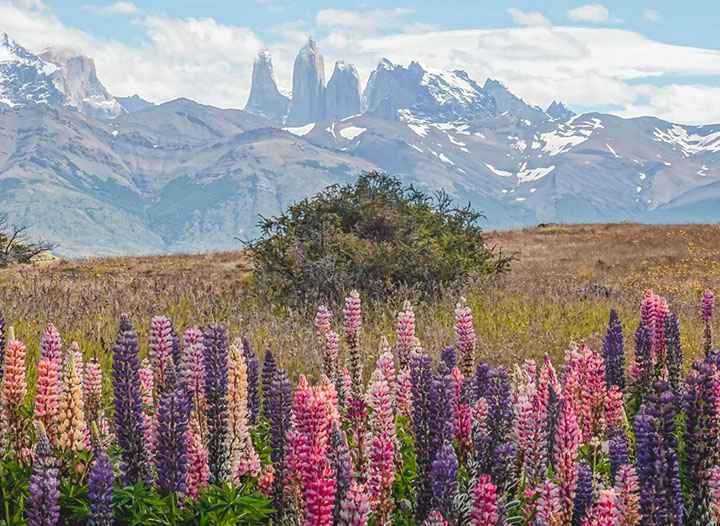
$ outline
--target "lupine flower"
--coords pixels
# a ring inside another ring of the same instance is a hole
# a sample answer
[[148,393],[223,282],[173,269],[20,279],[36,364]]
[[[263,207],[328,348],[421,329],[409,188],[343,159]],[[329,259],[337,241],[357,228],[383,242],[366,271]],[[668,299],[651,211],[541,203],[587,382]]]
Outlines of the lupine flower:
[[62,368],[67,368],[67,362],[73,359],[78,377],[82,380],[84,376],[84,361],[82,352],[80,350],[79,345],[76,341],[72,341],[69,346],[68,352],[69,351],[65,357],[65,363]]
[[617,498],[616,500],[617,512],[621,526],[636,526],[640,524],[641,518],[639,500],[639,489],[638,480],[635,468],[630,465],[624,465],[619,468],[616,478],[615,489]]
[[362,393],[362,370],[363,366],[359,343],[360,334],[362,322],[361,319],[361,304],[359,293],[354,289],[345,300],[344,315],[344,337],[349,349],[349,370],[352,381],[352,395],[358,398]]
[[710,497],[715,505],[713,509],[713,520],[720,523],[720,508],[717,504],[720,500],[720,466],[716,465],[709,469],[708,476],[708,484]]
[[426,516],[429,510],[430,491],[429,487],[430,453],[430,437],[429,433],[430,405],[429,391],[432,380],[431,358],[423,349],[411,353],[410,370],[412,388],[413,410],[413,429],[417,471],[416,493],[417,497],[415,509],[418,520],[422,521]]
[[562,501],[560,488],[549,479],[538,485],[536,489],[537,496],[536,507],[536,524],[546,526],[562,526],[570,524],[569,519],[564,518],[564,507]]
[[621,466],[629,463],[629,440],[623,427],[619,426],[610,428],[609,443],[609,460],[611,477],[611,481],[615,484],[618,473]]
[[559,487],[559,494],[561,509],[561,517],[563,524],[568,524],[572,518],[573,506],[577,484],[577,468],[578,448],[580,444],[580,434],[577,421],[571,403],[564,399],[561,403],[561,411],[557,429],[557,436],[555,446],[556,470],[556,477]]
[[654,363],[664,362],[665,360],[664,318],[669,312],[668,305],[666,299],[655,294],[649,289],[643,301],[641,309],[641,319],[647,322],[652,334],[652,355]]
[[153,399],[154,379],[153,369],[150,361],[146,358],[141,361],[139,375],[140,373],[140,385],[143,405],[150,410],[152,414],[155,404]]
[[145,435],[142,417],[142,408],[138,354],[138,343],[136,334],[132,330],[128,317],[124,314],[121,318],[120,328],[113,351],[113,375],[115,418],[115,429],[119,445],[122,449],[122,482],[123,486],[133,485],[140,480],[150,481],[150,468],[145,445]]
[[396,438],[391,399],[387,381],[382,377],[371,384],[369,399],[370,406],[373,410],[372,417],[370,423],[373,433],[369,454],[370,464],[368,483],[369,496],[372,510],[379,524],[385,524],[394,508],[394,504],[391,498],[392,485],[395,478],[394,463]]
[[157,405],[158,399],[165,385],[165,368],[168,362],[168,358],[172,356],[172,324],[171,320],[164,316],[156,316],[151,319],[149,335],[149,354],[152,367],[154,384],[155,405]]
[[364,486],[353,481],[350,488],[345,497],[341,502],[340,518],[338,524],[341,526],[367,526],[370,510],[370,504]]
[[334,382],[336,381],[338,364],[337,363],[339,338],[337,334],[330,329],[331,313],[324,305],[318,307],[316,315],[315,322],[318,338],[318,344],[321,350],[322,366],[322,373],[327,376]]
[[574,526],[581,526],[587,514],[592,508],[594,504],[593,485],[593,475],[591,467],[586,462],[581,462],[578,466],[578,477],[577,488],[575,497],[572,524]]
[[428,397],[429,417],[428,421],[429,437],[429,459],[431,463],[445,442],[451,442],[454,438],[454,428],[452,407],[453,383],[452,375],[443,361],[438,363],[436,374],[429,385]]
[[198,430],[198,424],[191,420],[187,433],[187,465],[186,488],[186,495],[190,498],[194,500],[200,495],[201,489],[207,488],[210,476],[207,451],[204,445],[200,434]]
[[[536,396],[536,391],[535,378],[530,376],[527,371],[516,366],[512,385],[513,393],[513,410],[514,414],[513,425],[514,440],[517,445],[518,464],[523,465],[526,460],[526,456],[528,452],[536,443],[536,416],[533,409],[533,400]],[[456,417],[456,430],[457,428],[457,415]]]
[[36,427],[37,440],[32,473],[28,485],[28,496],[26,506],[27,526],[54,526],[58,524],[60,508],[58,502],[60,494],[58,489],[59,485],[57,463],[52,453],[48,439],[42,424],[38,423]]
[[173,364],[176,368],[179,366],[180,360],[182,353],[182,348],[180,338],[178,334],[175,330],[171,324],[171,333],[172,347],[171,352],[172,356]]
[[230,475],[233,480],[238,480],[249,471],[252,476],[258,476],[260,468],[260,460],[252,444],[249,427],[248,390],[247,367],[245,358],[233,344],[230,348],[230,367],[228,373],[228,422],[229,434],[228,438],[229,456],[229,467]]
[[491,481],[489,476],[482,476],[476,481],[472,496],[471,524],[474,526],[497,526],[498,522],[496,486]]
[[613,385],[617,386],[623,392],[625,388],[625,371],[624,373],[625,362],[622,324],[615,310],[611,308],[610,317],[602,349],[602,354],[605,367],[605,378],[608,390]]
[[4,363],[5,352],[6,336],[6,324],[5,319],[1,311],[0,314],[0,380],[2,380],[3,370],[2,364]]
[[99,422],[102,417],[102,370],[97,358],[92,358],[90,362],[86,365],[83,381],[83,389],[87,419],[91,422]]
[[228,350],[226,330],[222,325],[211,325],[204,328],[203,332],[204,342],[205,388],[205,397],[207,408],[207,442],[209,465],[211,476],[210,481],[215,484],[227,477],[228,446],[227,442],[228,432],[228,403],[227,399],[228,387]]
[[706,354],[709,353],[712,348],[712,331],[711,322],[714,312],[714,304],[715,300],[713,292],[707,289],[703,296],[701,304],[701,319],[705,326],[704,333],[704,347]]
[[407,299],[403,304],[403,311],[399,312],[397,316],[397,334],[396,349],[398,360],[399,370],[402,371],[409,368],[410,356],[414,349],[415,331],[415,317],[412,305]]
[[88,520],[88,526],[111,526],[114,524],[113,509],[113,485],[115,480],[112,461],[106,451],[98,444],[94,449],[94,458],[89,467],[88,480],[88,499],[90,503],[90,512]]
[[658,382],[648,398],[648,403],[640,408],[634,422],[637,457],[637,472],[640,485],[640,505],[643,517],[647,524],[674,524],[681,526],[683,517],[683,501],[680,485],[675,433],[676,400],[666,383]]
[[448,524],[446,520],[444,520],[442,515],[437,511],[432,511],[427,518],[422,524],[422,526],[447,526]]
[[683,354],[680,338],[680,331],[678,319],[674,313],[668,313],[664,321],[664,333],[667,356],[668,380],[671,389],[676,396],[681,396],[683,380],[682,376]]
[[399,415],[412,421],[413,413],[412,388],[412,382],[410,370],[408,369],[400,371],[397,375],[397,384],[395,396],[395,404]]
[[17,450],[25,442],[21,439],[26,423],[21,413],[27,390],[25,360],[26,352],[24,344],[20,340],[11,339],[8,344],[5,356],[2,397],[2,415],[4,420],[3,425],[3,441],[9,440],[11,446]]
[[386,338],[382,336],[380,341],[378,357],[376,364],[376,370],[387,383],[390,390],[391,396],[393,399],[396,386],[396,378],[394,361],[394,357]]
[[[518,438],[521,429],[530,438],[525,439],[525,446],[524,465],[528,487],[532,488],[537,483],[546,479],[548,474],[549,449],[548,442],[549,433],[548,428],[548,411],[547,402],[543,402],[544,393],[536,389],[531,398],[529,408],[531,414],[527,415],[527,406],[516,407],[516,411],[522,408],[525,424],[518,423]],[[518,447],[521,448],[521,441],[518,439]],[[552,436],[556,435],[552,427]]]
[[456,352],[455,347],[451,346],[447,346],[442,348],[440,360],[446,364],[448,369],[450,370],[454,369],[457,365],[456,356]]
[[262,389],[264,396],[268,393],[276,371],[278,369],[276,361],[271,351],[267,349],[264,357],[261,378]]
[[155,457],[155,463],[157,474],[157,489],[162,494],[168,494],[172,492],[185,493],[186,489],[187,457],[187,436],[190,413],[190,404],[187,391],[182,383],[178,381],[176,371],[170,355],[167,356],[168,364],[163,368],[165,381],[159,403],[158,412],[157,446]]
[[57,364],[51,360],[41,359],[38,365],[38,377],[36,385],[36,394],[34,414],[38,421],[42,422],[47,432],[49,439],[54,443],[56,442],[57,428],[57,411],[60,395],[59,389]]
[[330,441],[330,448],[327,456],[336,481],[336,504],[334,510],[334,521],[339,523],[342,506],[342,503],[347,497],[353,482],[352,462],[350,452],[345,434],[340,428],[339,423],[335,423],[332,427]]
[[617,495],[613,488],[608,490],[601,490],[599,496],[597,505],[583,522],[583,526],[617,526],[619,523],[619,519],[617,507]]
[[193,409],[193,413],[198,424],[198,432],[202,438],[204,436],[206,407],[205,396],[205,368],[203,335],[197,327],[193,327],[186,330],[183,336],[183,347],[178,368],[179,377],[188,390]]
[[473,419],[472,410],[469,403],[468,389],[464,377],[456,366],[452,371],[453,385],[453,402],[452,400],[454,433],[462,459],[466,458],[472,447],[472,435]]
[[643,391],[648,391],[653,380],[652,337],[649,325],[645,321],[641,321],[635,333],[636,349],[634,361],[630,369],[630,373],[633,380]]
[[588,443],[592,436],[598,436],[604,429],[605,411],[607,388],[604,377],[604,366],[603,361],[599,354],[583,345],[578,349],[569,349],[566,354],[565,367],[564,371],[565,375],[564,393],[571,404],[581,431],[583,443]]
[[460,363],[460,368],[464,375],[470,375],[473,373],[476,347],[476,336],[473,327],[473,319],[471,310],[466,304],[465,298],[461,297],[455,309],[455,325],[456,347],[459,355]]
[[248,406],[250,413],[250,423],[255,425],[257,422],[260,406],[259,381],[259,361],[247,338],[243,338],[242,343],[242,352],[247,365],[248,389]]
[[49,360],[55,362],[59,371],[62,369],[62,356],[60,336],[54,325],[50,322],[46,327],[40,342],[40,360]]
[[328,308],[324,305],[320,305],[317,310],[315,319],[314,324],[318,334],[319,339],[322,341],[327,336],[330,331],[331,323],[331,319],[332,315]]
[[58,447],[78,452],[87,448],[86,438],[88,434],[85,419],[82,383],[75,366],[75,359],[69,361],[65,372],[61,394],[58,406]]
[[624,418],[624,410],[622,393],[615,384],[613,385],[607,393],[605,412],[605,424],[607,429],[622,426]]
[[458,489],[458,463],[455,451],[451,443],[445,442],[438,452],[432,464],[430,472],[430,486],[433,496],[433,509],[440,512],[443,517],[451,518],[452,512],[452,504]]

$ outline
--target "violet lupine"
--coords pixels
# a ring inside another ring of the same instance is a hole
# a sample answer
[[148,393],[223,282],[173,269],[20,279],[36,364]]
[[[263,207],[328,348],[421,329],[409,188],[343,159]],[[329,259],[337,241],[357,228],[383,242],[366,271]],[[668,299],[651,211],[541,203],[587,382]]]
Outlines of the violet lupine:
[[245,358],[234,344],[230,349],[230,365],[228,373],[228,425],[229,471],[231,479],[237,481],[247,473],[254,477],[258,475],[260,470],[260,459],[254,449],[250,433],[250,415],[248,405],[248,388],[247,365]]
[[556,476],[558,483],[560,496],[561,514],[563,524],[571,523],[578,476],[577,472],[578,458],[578,450],[580,443],[580,432],[572,405],[568,400],[562,399],[560,417],[557,427],[557,435],[555,444]]
[[646,321],[641,321],[636,331],[635,336],[636,348],[634,361],[631,366],[630,373],[633,381],[643,393],[647,395],[653,382],[654,374],[654,367],[652,355],[652,334],[649,326]]
[[619,468],[616,478],[615,486],[617,513],[620,526],[639,526],[641,519],[639,497],[639,487],[637,474],[634,466],[628,465],[624,465]]
[[[273,380],[275,373],[278,369],[276,361],[270,349],[267,349],[264,356],[261,377],[261,383],[263,395],[266,396],[270,389],[270,385]],[[267,416],[264,413],[264,406],[263,409],[263,416]]]
[[154,384],[153,388],[154,402],[156,406],[165,384],[165,369],[168,363],[168,358],[171,357],[173,344],[172,335],[172,323],[170,319],[164,316],[154,316],[151,320],[149,334],[149,355],[152,367]]
[[677,403],[674,395],[665,382],[657,382],[653,390],[648,397],[648,403],[642,406],[634,420],[637,460],[637,473],[640,484],[640,505],[644,523],[648,525],[682,525],[683,517],[683,500],[680,484],[677,453],[677,445],[675,420]]
[[88,434],[85,417],[82,381],[77,372],[74,359],[69,359],[63,381],[63,385],[58,405],[57,425],[58,435],[58,448],[70,450],[77,452],[87,449],[86,438]]
[[87,419],[90,422],[94,422],[99,423],[102,418],[102,368],[96,357],[93,357],[85,367],[83,382],[83,389]]
[[402,371],[409,368],[411,355],[414,349],[415,341],[415,317],[412,305],[409,300],[403,301],[403,311],[397,313],[397,327],[396,331],[397,337],[396,346],[396,350],[398,358],[398,369]]
[[603,343],[602,352],[605,368],[605,378],[608,390],[613,385],[617,386],[623,392],[625,388],[625,361],[622,324],[615,309],[611,309],[606,335]]
[[447,366],[449,370],[454,369],[457,365],[456,356],[456,352],[455,347],[447,346],[442,348],[441,355],[441,359]]
[[109,456],[99,443],[94,448],[94,458],[89,467],[88,478],[88,498],[90,505],[90,511],[88,519],[88,526],[111,526],[114,524],[113,507],[113,485],[115,481],[112,462]]
[[548,463],[554,468],[556,467],[555,446],[557,437],[556,432],[557,427],[560,417],[562,408],[561,399],[553,387],[550,386],[548,394],[546,425],[544,431],[547,438],[547,455]]
[[713,292],[708,289],[704,294],[701,303],[701,319],[704,325],[704,349],[707,355],[712,348],[712,329],[711,322],[714,312],[714,306],[715,300]]
[[455,328],[456,346],[459,356],[459,362],[460,368],[464,375],[468,376],[473,374],[476,348],[476,337],[473,325],[473,319],[471,309],[467,306],[465,298],[461,297],[455,309]]
[[396,438],[391,399],[387,381],[382,377],[371,384],[369,396],[369,404],[373,411],[370,424],[373,433],[369,453],[370,467],[367,484],[372,510],[379,524],[384,524],[389,521],[390,515],[394,508],[394,503],[391,497],[395,473],[394,463]]
[[510,469],[510,463],[515,453],[511,438],[512,423],[513,417],[512,399],[507,371],[503,365],[491,370],[488,375],[486,388],[484,396],[488,405],[488,421],[492,424],[489,428],[489,441],[488,441],[490,465],[484,467],[484,472],[493,475],[493,482],[499,486],[504,486],[509,480],[504,480]]
[[247,365],[248,389],[248,405],[250,412],[250,424],[256,425],[260,409],[259,376],[259,361],[247,338],[243,338],[242,343],[243,357],[244,355]]
[[185,493],[186,489],[187,459],[187,436],[191,407],[187,391],[182,383],[178,381],[176,370],[170,356],[167,356],[168,363],[163,367],[165,380],[158,407],[158,415],[157,444],[155,458],[155,463],[157,475],[157,488],[160,493],[166,495],[172,492]]
[[349,370],[352,381],[352,396],[357,398],[362,396],[363,388],[363,370],[362,358],[360,348],[360,333],[362,324],[361,303],[358,291],[353,290],[345,300],[344,315],[344,337],[349,349]]
[[615,484],[621,466],[625,465],[629,463],[629,439],[623,427],[614,427],[610,429],[608,451],[609,449],[609,464],[611,477],[611,481]]
[[430,456],[430,437],[429,432],[430,410],[430,398],[429,394],[432,378],[431,359],[427,352],[421,349],[412,352],[410,363],[410,372],[412,388],[413,418],[413,428],[415,451],[417,467],[416,491],[417,497],[415,509],[419,523],[426,517],[429,510],[430,491],[429,486],[429,474],[431,461]]
[[682,396],[683,379],[682,377],[683,353],[680,337],[680,329],[678,320],[675,314],[671,312],[665,317],[664,324],[664,333],[667,358],[668,380],[671,389],[676,396]]
[[499,524],[498,517],[498,506],[497,487],[491,481],[489,476],[484,475],[479,477],[475,484],[472,495],[471,526],[495,526]]
[[182,353],[182,347],[180,338],[178,334],[175,330],[171,324],[171,334],[172,346],[171,351],[173,363],[175,367],[179,367],[180,360]]
[[559,486],[548,479],[537,486],[536,490],[537,498],[536,505],[535,524],[538,526],[565,526],[571,523],[564,516],[564,510]]
[[445,442],[451,442],[454,438],[454,427],[452,406],[453,396],[453,377],[443,361],[438,363],[436,372],[429,386],[428,399],[429,416],[428,420],[429,440],[429,460],[431,464]]
[[578,475],[577,488],[574,503],[572,526],[581,526],[587,514],[594,507],[593,482],[593,473],[591,467],[585,462],[581,462],[578,466]]
[[352,467],[352,461],[346,437],[344,433],[340,428],[339,423],[335,423],[332,428],[330,439],[330,448],[327,456],[336,480],[336,502],[333,517],[334,523],[340,523],[342,504],[346,499],[354,481]]
[[430,475],[430,487],[432,491],[433,499],[433,509],[441,513],[444,518],[449,519],[453,516],[453,501],[457,493],[458,487],[457,479],[459,466],[455,450],[450,442],[445,442],[438,452],[431,466]]
[[350,488],[345,497],[341,502],[340,515],[338,523],[341,526],[367,526],[370,513],[370,506],[366,491],[363,485],[353,481]]
[[28,485],[28,496],[26,504],[27,526],[54,526],[58,524],[60,508],[58,501],[60,495],[57,462],[52,453],[48,439],[42,424],[38,423],[36,427],[37,440],[32,472]]
[[55,445],[57,438],[57,410],[60,396],[58,379],[59,375],[56,363],[50,360],[45,359],[41,359],[38,365],[38,376],[36,384],[36,393],[34,415],[37,420],[43,423],[48,435],[51,445]]
[[113,352],[113,374],[115,427],[118,443],[122,449],[121,478],[123,486],[133,485],[140,480],[151,481],[149,462],[145,442],[145,432],[142,417],[142,407],[137,335],[133,332],[127,315],[121,315],[120,330],[117,336]]
[[228,402],[227,398],[228,390],[228,348],[226,330],[222,325],[209,324],[203,331],[204,344],[205,390],[207,433],[207,445],[211,483],[218,483],[226,478],[228,471]]

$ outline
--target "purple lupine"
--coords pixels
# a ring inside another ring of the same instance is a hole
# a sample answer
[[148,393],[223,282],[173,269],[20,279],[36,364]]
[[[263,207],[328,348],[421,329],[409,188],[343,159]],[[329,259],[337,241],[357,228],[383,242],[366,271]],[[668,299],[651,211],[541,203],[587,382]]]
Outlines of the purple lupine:
[[442,348],[441,355],[441,360],[446,363],[448,369],[452,371],[453,368],[456,367],[456,351],[454,346],[447,346]]
[[547,456],[549,464],[555,469],[555,455],[556,429],[560,419],[561,407],[561,400],[552,384],[548,384],[548,392],[549,390],[547,409],[547,416],[544,433],[547,438]]
[[674,313],[669,312],[664,319],[664,334],[667,358],[668,382],[671,389],[676,396],[682,396],[683,379],[682,376],[683,354],[680,338],[680,329],[677,317]]
[[646,321],[641,321],[635,333],[636,350],[635,351],[635,360],[631,368],[631,373],[633,380],[640,388],[642,393],[647,396],[652,386],[654,375],[652,356],[652,348],[653,344],[652,337],[652,333],[648,324]]
[[290,428],[293,403],[293,396],[292,387],[289,376],[286,370],[281,368],[275,370],[274,376],[265,395],[263,408],[269,424],[270,433],[271,461],[275,468],[273,487],[273,506],[278,512],[278,516],[282,516],[283,492],[285,480],[285,475],[283,471],[285,464],[285,447],[287,432]]
[[133,331],[128,316],[123,314],[120,319],[120,327],[113,351],[113,373],[115,429],[118,443],[122,449],[121,478],[123,486],[133,485],[140,480],[151,483],[151,474],[145,440],[145,434],[143,422],[138,340],[137,336]]
[[602,349],[602,354],[605,367],[605,378],[608,389],[613,385],[618,386],[621,391],[625,391],[625,371],[624,373],[625,362],[622,324],[615,309],[611,309],[607,330]]
[[417,495],[415,508],[417,521],[421,523],[429,511],[430,499],[431,495],[429,485],[430,458],[429,433],[430,406],[429,401],[429,392],[432,379],[431,359],[427,352],[421,349],[411,353],[410,362],[411,389],[413,404],[413,428],[417,470],[416,495]]
[[428,395],[429,416],[428,420],[429,440],[429,459],[431,463],[445,442],[451,442],[454,438],[452,403],[453,391],[453,381],[451,373],[444,362],[440,360],[435,374],[430,384]]
[[114,524],[113,507],[113,485],[115,480],[112,461],[107,453],[102,447],[99,440],[95,440],[94,451],[94,459],[89,467],[88,480],[88,498],[90,505],[90,512],[88,520],[88,526],[111,526]]
[[705,326],[704,335],[704,349],[707,355],[709,354],[712,348],[712,329],[711,322],[714,312],[714,308],[715,298],[713,292],[707,289],[703,296],[701,304],[701,319]]
[[58,524],[60,508],[58,501],[60,495],[57,462],[52,453],[46,432],[42,424],[37,423],[37,440],[32,472],[28,485],[28,495],[26,506],[27,526],[54,526]]
[[158,410],[157,442],[155,457],[155,463],[157,475],[157,488],[159,493],[166,495],[172,492],[185,493],[186,489],[187,459],[187,432],[189,425],[191,406],[187,390],[183,384],[178,381],[175,367],[169,359],[165,368],[165,384],[160,399]]
[[636,444],[638,478],[640,483],[640,505],[645,525],[661,525],[682,526],[683,516],[683,498],[680,485],[677,452],[677,440],[675,434],[676,399],[674,395],[665,382],[657,382],[648,398],[648,402],[641,407],[634,421]]
[[336,422],[331,430],[330,439],[330,448],[327,456],[334,475],[336,487],[334,512],[333,515],[335,524],[340,522],[340,514],[342,510],[341,505],[345,500],[354,480],[353,475],[351,455],[345,435]]
[[179,366],[182,353],[181,341],[179,335],[171,324],[171,330],[172,348],[171,352],[172,354],[173,364],[177,367]]
[[267,349],[264,357],[261,376],[261,383],[263,398],[262,411],[263,417],[267,418],[268,416],[266,412],[266,400],[275,374],[278,369],[275,359],[270,349]]
[[683,396],[681,406],[685,416],[684,450],[685,458],[683,465],[685,473],[691,484],[692,498],[695,505],[691,508],[690,519],[693,524],[697,524],[704,507],[700,505],[702,501],[701,496],[704,490],[706,469],[708,465],[706,460],[713,456],[717,446],[716,421],[716,398],[714,391],[713,369],[709,364],[702,362],[693,363],[692,371],[685,380],[685,392]]
[[492,452],[492,460],[490,466],[490,473],[493,483],[502,488],[506,487],[512,481],[513,471],[513,465],[517,457],[517,450],[516,445],[512,442],[507,442],[496,445]]
[[210,471],[210,482],[215,484],[225,479],[228,473],[228,459],[229,451],[227,439],[229,433],[228,424],[228,349],[226,329],[222,325],[210,324],[203,328],[205,378],[205,394],[207,409],[206,413],[208,434],[207,444],[208,454],[208,463]]
[[474,387],[475,387],[471,404],[474,405],[478,399],[486,396],[489,383],[488,380],[491,370],[490,365],[484,362],[479,362],[476,368]]
[[248,395],[248,408],[250,412],[250,423],[253,425],[257,424],[260,406],[259,383],[259,361],[247,338],[243,338],[243,355],[246,361],[247,367]]
[[491,370],[487,377],[484,397],[488,405],[488,420],[491,424],[489,431],[489,446],[491,464],[485,467],[484,472],[493,475],[493,482],[501,487],[507,480],[501,480],[495,477],[503,477],[508,473],[509,467],[506,463],[511,459],[512,452],[506,448],[511,443],[510,436],[514,416],[507,370],[502,365]]
[[623,427],[617,426],[609,430],[609,461],[611,481],[614,485],[620,467],[629,463],[629,439]]
[[432,494],[432,509],[440,512],[443,517],[448,520],[452,517],[453,511],[453,502],[458,489],[458,484],[457,480],[459,467],[457,457],[454,448],[450,442],[445,442],[438,452],[432,464],[429,477]]
[[591,467],[584,461],[578,465],[578,476],[577,487],[574,502],[572,524],[574,526],[582,526],[584,520],[587,514],[592,508],[594,504],[593,485],[593,475]]

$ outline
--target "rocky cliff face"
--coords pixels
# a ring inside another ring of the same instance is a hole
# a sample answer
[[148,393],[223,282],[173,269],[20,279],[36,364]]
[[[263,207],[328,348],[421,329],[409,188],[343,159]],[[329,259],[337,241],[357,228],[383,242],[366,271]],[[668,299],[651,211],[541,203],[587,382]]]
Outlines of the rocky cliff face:
[[486,94],[494,99],[498,113],[507,112],[519,118],[533,121],[547,119],[547,115],[541,108],[530,105],[509,91],[505,85],[493,79],[487,79],[482,89]]
[[300,126],[324,119],[325,105],[325,84],[324,61],[314,40],[310,39],[306,45],[301,49],[294,63],[293,77],[292,100],[286,124],[290,126]]
[[244,109],[249,112],[267,118],[276,122],[283,122],[287,116],[291,99],[280,93],[275,79],[271,57],[269,51],[262,51],[254,61],[250,94],[246,105]]
[[359,75],[357,69],[351,64],[347,64],[342,61],[337,61],[333,73],[327,85],[325,93],[325,119],[341,119],[362,113],[363,108],[361,95]]
[[546,112],[552,119],[564,121],[568,120],[577,114],[569,109],[561,102],[553,101],[546,111]]

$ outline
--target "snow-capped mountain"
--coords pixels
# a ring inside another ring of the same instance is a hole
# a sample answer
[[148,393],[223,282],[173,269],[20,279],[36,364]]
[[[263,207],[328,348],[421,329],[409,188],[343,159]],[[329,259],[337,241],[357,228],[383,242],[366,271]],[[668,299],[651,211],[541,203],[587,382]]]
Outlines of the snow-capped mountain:
[[[247,239],[257,235],[257,215],[274,216],[294,201],[313,194],[330,184],[350,182],[360,171],[376,169],[390,173],[429,191],[440,189],[486,213],[485,228],[509,228],[554,221],[720,222],[720,126],[682,126],[650,117],[627,119],[600,113],[576,115],[559,101],[543,110],[519,98],[498,81],[488,80],[481,86],[462,71],[443,72],[415,62],[406,67],[383,59],[372,73],[361,97],[357,70],[339,61],[326,85],[323,59],[313,41],[302,49],[295,64],[292,101],[276,87],[269,54],[260,55],[253,74],[253,90],[245,111],[220,109],[181,99],[154,106],[138,97],[116,99],[124,113],[112,119],[90,117],[80,103],[98,91],[88,62],[65,67],[60,59],[37,57],[6,39],[0,55],[0,195],[12,221],[32,225],[35,233],[58,242],[58,254],[68,256],[237,249],[236,237]],[[57,81],[59,74],[79,76],[61,85]]]

